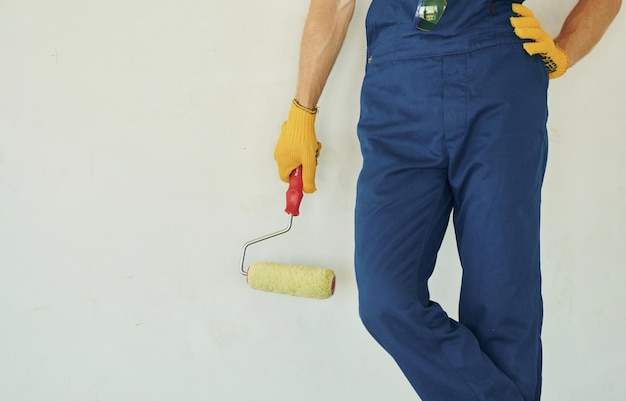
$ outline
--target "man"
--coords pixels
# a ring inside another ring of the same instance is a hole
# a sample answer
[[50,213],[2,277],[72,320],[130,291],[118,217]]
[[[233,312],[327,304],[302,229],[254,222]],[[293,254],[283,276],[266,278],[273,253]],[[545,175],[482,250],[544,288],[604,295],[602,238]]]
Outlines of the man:
[[[450,0],[444,10],[445,1],[421,0],[372,0],[366,21],[368,56],[361,97],[361,114],[358,131],[364,163],[358,180],[355,219],[355,261],[361,318],[369,332],[394,358],[423,401],[539,401],[541,388],[541,344],[542,308],[539,245],[540,198],[547,154],[547,80],[563,75],[595,46],[621,7],[621,0],[580,0],[568,16],[559,35],[554,40],[544,32],[530,10],[517,2],[501,0]],[[281,179],[286,181],[292,170],[302,164],[305,192],[314,193],[317,158],[321,149],[314,133],[316,106],[342,44],[354,10],[355,0],[312,0],[302,40],[297,92],[274,152]],[[463,269],[458,322],[449,318],[439,305],[429,299],[428,284],[451,212],[453,218],[458,250]]]

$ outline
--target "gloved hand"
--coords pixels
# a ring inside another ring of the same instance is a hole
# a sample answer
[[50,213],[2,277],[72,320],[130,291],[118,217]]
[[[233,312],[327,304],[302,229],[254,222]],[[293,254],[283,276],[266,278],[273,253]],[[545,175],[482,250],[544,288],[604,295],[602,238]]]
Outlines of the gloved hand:
[[514,27],[514,32],[519,38],[533,40],[530,42],[526,42],[523,46],[527,53],[531,55],[539,54],[541,57],[548,71],[550,79],[557,78],[564,74],[568,67],[568,58],[564,51],[556,45],[552,38],[542,29],[539,22],[530,9],[518,3],[512,3],[512,10],[519,16],[510,18],[511,25]]
[[277,163],[280,179],[285,182],[289,182],[289,176],[293,170],[302,164],[303,191],[306,193],[312,193],[316,191],[315,178],[317,159],[321,150],[322,144],[317,141],[314,126],[317,110],[310,110],[298,104],[296,100],[293,100],[287,119],[282,126],[281,133],[275,148],[274,157]]

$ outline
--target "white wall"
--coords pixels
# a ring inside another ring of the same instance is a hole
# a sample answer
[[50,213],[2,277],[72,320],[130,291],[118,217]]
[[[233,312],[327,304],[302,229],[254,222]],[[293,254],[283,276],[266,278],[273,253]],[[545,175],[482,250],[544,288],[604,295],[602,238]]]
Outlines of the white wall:
[[[276,0],[271,2],[182,0],[175,2],[138,0],[60,1],[3,1],[0,7],[0,390],[1,400],[21,401],[300,400],[417,400],[395,363],[369,338],[358,319],[352,260],[352,219],[354,184],[361,163],[355,133],[365,50],[363,22],[368,2],[360,2],[347,41],[322,100],[317,130],[324,144],[315,195],[306,196],[291,233],[250,248],[249,259],[331,266],[339,276],[336,296],[323,302],[251,291],[237,271],[242,242],[285,226],[284,186],[277,178],[271,152],[294,91],[299,40],[308,1]],[[550,86],[551,153],[544,194],[545,401],[622,400],[626,397],[624,290],[626,252],[622,245],[626,226],[623,121],[626,85],[623,73],[626,22],[621,15],[592,55]],[[460,271],[452,237],[447,236],[433,283],[433,295],[454,315]],[[528,2],[554,34],[573,0],[546,3]]]

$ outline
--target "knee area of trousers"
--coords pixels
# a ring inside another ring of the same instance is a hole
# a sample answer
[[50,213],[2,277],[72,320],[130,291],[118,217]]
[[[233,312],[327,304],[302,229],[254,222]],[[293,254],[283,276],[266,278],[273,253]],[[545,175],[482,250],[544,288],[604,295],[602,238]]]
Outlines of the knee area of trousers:
[[361,299],[359,303],[359,315],[363,324],[369,332],[376,336],[378,334],[382,334],[397,324],[399,320],[401,320],[403,315],[407,313],[406,308],[388,300],[383,300],[379,298],[375,299],[365,300]]

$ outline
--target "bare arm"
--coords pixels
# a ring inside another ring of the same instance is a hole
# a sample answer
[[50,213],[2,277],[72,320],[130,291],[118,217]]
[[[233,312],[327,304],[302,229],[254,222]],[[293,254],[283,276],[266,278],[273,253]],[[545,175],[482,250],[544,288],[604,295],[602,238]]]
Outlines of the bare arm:
[[311,0],[308,16],[305,25],[301,44],[300,55],[298,84],[295,98],[301,105],[310,109],[315,108],[344,41],[355,7],[355,0]]
[[566,19],[560,33],[555,39],[555,43],[567,54],[570,68],[585,56],[586,56],[599,41],[618,12],[621,5],[621,0],[580,0]]

